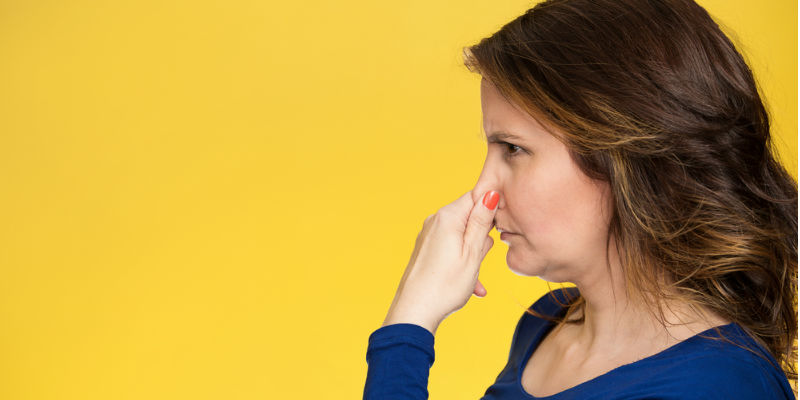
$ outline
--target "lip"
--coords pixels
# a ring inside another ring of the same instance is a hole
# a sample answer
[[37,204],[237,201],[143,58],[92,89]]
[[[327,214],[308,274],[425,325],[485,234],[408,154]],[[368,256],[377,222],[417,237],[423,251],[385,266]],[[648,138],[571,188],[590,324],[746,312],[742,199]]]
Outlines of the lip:
[[506,233],[513,234],[515,233],[508,230],[504,229],[500,227],[496,227],[496,230],[500,233]]
[[504,240],[511,235],[514,235],[514,233],[506,232],[502,232],[500,235],[501,240]]

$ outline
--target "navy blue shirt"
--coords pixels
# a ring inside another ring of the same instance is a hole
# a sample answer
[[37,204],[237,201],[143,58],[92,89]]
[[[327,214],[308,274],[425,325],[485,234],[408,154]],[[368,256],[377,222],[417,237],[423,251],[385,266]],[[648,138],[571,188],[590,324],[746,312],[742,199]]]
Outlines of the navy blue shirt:
[[[524,312],[516,326],[507,363],[481,400],[517,400],[546,399],[550,400],[595,399],[722,399],[730,400],[751,399],[796,399],[784,373],[773,364],[775,360],[768,351],[757,344],[736,322],[718,327],[725,337],[764,356],[766,360],[734,344],[702,337],[706,336],[719,337],[713,328],[678,343],[656,354],[617,368],[551,396],[536,397],[525,392],[521,382],[522,370],[538,345],[555,324]],[[394,324],[379,328],[370,335],[367,353],[368,370],[364,393],[364,400],[385,399],[428,399],[427,386],[429,371],[435,359],[433,334],[423,327],[412,324]],[[568,308],[552,300],[555,295],[563,305],[580,295],[576,287],[553,290],[535,302],[530,308],[546,315],[563,316]]]

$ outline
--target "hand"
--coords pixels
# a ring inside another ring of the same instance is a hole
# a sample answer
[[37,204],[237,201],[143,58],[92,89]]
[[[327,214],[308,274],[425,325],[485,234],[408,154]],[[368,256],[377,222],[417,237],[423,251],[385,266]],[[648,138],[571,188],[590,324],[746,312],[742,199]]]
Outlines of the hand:
[[[487,192],[482,201],[474,203],[471,190],[453,202],[443,207],[436,213],[426,218],[422,230],[417,237],[413,253],[402,278],[383,326],[398,323],[410,323],[420,325],[434,334],[440,323],[448,316],[464,306],[472,294],[482,298],[487,292],[478,279],[480,264],[492,246],[494,241],[488,234],[494,225],[494,218],[500,195],[494,191]],[[492,209],[487,208],[484,202],[488,202]]]

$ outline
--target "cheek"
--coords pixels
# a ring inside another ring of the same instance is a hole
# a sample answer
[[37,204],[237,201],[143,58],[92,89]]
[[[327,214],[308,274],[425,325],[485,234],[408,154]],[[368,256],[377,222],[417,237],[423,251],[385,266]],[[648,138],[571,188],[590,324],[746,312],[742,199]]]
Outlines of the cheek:
[[529,242],[543,249],[577,249],[591,245],[604,237],[605,222],[602,187],[590,180],[577,169],[566,167],[551,169],[542,173],[529,176],[522,181],[528,183],[517,188],[517,195],[512,205],[515,216],[519,218],[520,228],[527,237]]

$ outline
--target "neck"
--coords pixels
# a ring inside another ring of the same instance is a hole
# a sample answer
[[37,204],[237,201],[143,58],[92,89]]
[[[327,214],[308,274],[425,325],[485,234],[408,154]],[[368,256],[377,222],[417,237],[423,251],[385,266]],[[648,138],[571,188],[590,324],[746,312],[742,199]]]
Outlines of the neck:
[[631,349],[666,348],[707,329],[728,322],[723,319],[706,312],[693,310],[685,304],[664,304],[663,310],[666,327],[655,316],[658,312],[650,312],[643,303],[627,295],[625,288],[625,279],[619,260],[619,253],[610,251],[615,248],[612,238],[609,249],[610,270],[605,268],[595,268],[582,275],[580,279],[574,281],[585,301],[582,313],[585,321],[574,328],[569,336],[569,347],[584,354],[601,354],[612,357],[617,354],[622,354]]

